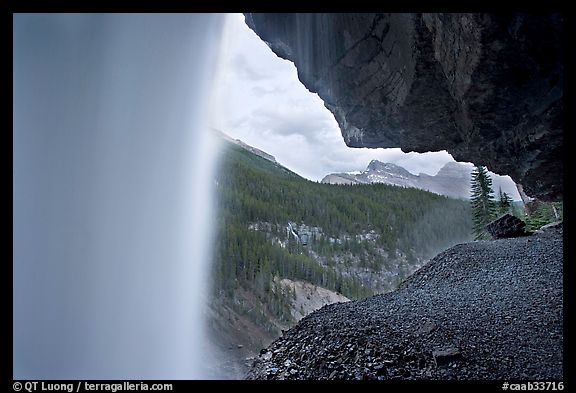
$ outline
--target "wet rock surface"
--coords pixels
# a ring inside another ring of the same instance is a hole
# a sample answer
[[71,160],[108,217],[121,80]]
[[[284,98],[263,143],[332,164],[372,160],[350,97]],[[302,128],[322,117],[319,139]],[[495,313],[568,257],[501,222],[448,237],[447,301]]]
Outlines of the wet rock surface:
[[399,147],[403,150],[420,152],[446,150],[457,160],[488,166],[491,171],[503,175],[510,175],[515,182],[521,184],[528,195],[544,200],[562,199],[563,83],[563,16],[559,14],[502,13],[498,14],[473,13],[305,14],[246,14],[246,22],[278,56],[293,61],[297,68],[300,81],[312,92],[318,93],[339,124],[346,144],[352,147]]
[[510,214],[505,214],[488,224],[486,228],[494,240],[495,239],[510,238],[529,235],[527,234],[531,234],[525,230],[526,223],[520,219]]
[[306,317],[260,353],[248,374],[247,379],[422,379],[485,379],[489,380],[526,379],[550,380],[563,378],[563,241],[561,228],[551,228],[544,232],[526,237],[468,243],[455,246],[438,255],[401,285],[397,291],[357,301],[328,305]]

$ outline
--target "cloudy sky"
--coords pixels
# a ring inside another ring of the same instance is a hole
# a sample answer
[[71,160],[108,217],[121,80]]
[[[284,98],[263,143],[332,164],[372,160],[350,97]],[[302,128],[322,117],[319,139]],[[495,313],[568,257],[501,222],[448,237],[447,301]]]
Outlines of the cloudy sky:
[[454,161],[447,152],[417,153],[404,153],[399,149],[353,149],[346,146],[334,117],[324,106],[322,100],[315,94],[309,92],[298,80],[295,66],[291,62],[278,58],[259,37],[246,25],[242,14],[233,14],[228,18],[225,29],[213,108],[212,125],[231,136],[271,154],[284,166],[311,180],[320,180],[329,173],[364,170],[372,159],[398,164],[415,174],[422,172],[434,175],[447,161]]

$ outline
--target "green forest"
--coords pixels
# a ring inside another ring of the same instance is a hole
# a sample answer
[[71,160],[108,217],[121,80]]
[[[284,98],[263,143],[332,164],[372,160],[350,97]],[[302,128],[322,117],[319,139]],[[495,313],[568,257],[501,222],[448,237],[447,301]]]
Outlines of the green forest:
[[[216,249],[213,270],[215,298],[269,330],[276,330],[269,320],[274,319],[285,324],[291,324],[290,304],[294,295],[276,285],[273,278],[286,278],[308,282],[338,292],[353,300],[372,295],[377,291],[350,270],[351,265],[369,270],[376,274],[383,274],[399,262],[409,265],[430,258],[443,249],[471,239],[471,224],[470,204],[466,201],[456,200],[413,188],[403,188],[381,184],[365,185],[332,185],[309,181],[281,166],[249,152],[226,141],[227,147],[216,181],[219,200]],[[320,228],[319,232],[311,233],[306,245],[299,241],[286,230],[289,222],[310,227]],[[359,236],[370,232],[377,235],[370,239]],[[395,279],[400,282],[404,274],[402,268]],[[240,293],[252,295],[240,297]]]

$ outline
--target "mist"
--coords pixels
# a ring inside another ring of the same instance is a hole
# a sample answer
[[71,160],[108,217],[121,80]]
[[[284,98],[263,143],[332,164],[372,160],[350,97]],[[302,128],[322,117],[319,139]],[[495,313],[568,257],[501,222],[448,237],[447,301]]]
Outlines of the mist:
[[216,65],[223,16],[204,14],[89,14],[15,14],[14,18],[13,163],[13,378],[20,379],[188,379],[204,377],[204,330],[201,316],[214,213],[211,209],[215,144],[204,130],[212,75]]

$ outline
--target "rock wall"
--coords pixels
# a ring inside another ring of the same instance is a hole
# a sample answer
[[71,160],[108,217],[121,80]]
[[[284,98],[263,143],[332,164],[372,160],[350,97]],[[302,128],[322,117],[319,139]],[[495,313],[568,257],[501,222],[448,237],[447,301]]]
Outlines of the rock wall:
[[404,151],[420,152],[446,150],[458,161],[468,161],[487,166],[493,172],[511,176],[531,196],[546,200],[559,200],[563,194],[562,136],[563,96],[563,53],[562,40],[563,18],[560,14],[257,14],[246,14],[246,22],[270,47],[277,55],[295,63],[301,82],[310,90],[319,94],[338,122],[347,145],[353,147],[400,147]]

